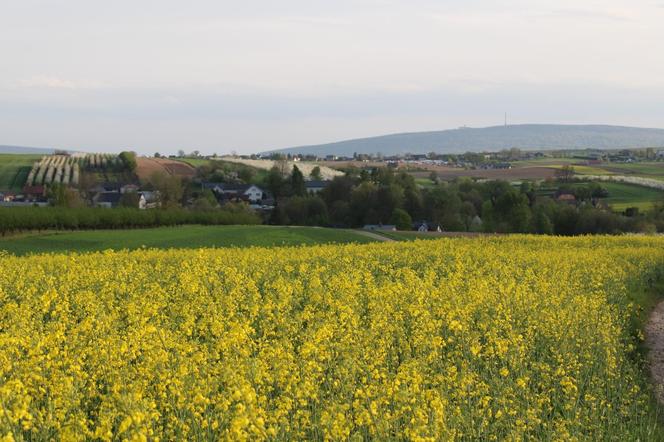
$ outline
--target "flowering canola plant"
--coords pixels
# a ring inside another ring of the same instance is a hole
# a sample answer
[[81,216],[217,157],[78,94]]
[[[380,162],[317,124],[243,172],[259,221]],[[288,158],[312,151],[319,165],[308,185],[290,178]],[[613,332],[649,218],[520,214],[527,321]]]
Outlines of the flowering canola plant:
[[633,323],[639,310],[630,296],[658,278],[664,263],[664,240],[657,238],[554,238],[517,236],[509,237],[315,247],[142,251],[18,257],[0,254],[0,440],[526,440],[650,440],[658,429],[642,370]]

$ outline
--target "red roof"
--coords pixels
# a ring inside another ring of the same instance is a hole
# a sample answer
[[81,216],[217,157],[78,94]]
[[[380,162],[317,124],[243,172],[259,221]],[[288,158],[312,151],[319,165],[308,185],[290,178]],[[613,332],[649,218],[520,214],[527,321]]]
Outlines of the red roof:
[[557,199],[560,201],[575,201],[575,196],[571,194],[560,194]]
[[24,186],[23,191],[23,193],[30,195],[45,195],[45,187],[40,185],[41,186]]

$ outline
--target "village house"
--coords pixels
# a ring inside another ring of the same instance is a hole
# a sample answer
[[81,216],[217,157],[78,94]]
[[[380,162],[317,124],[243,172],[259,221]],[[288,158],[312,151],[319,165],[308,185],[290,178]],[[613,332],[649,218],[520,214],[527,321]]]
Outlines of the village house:
[[139,207],[141,209],[152,209],[160,207],[159,196],[159,191],[140,191],[139,194],[140,194]]
[[574,204],[576,201],[576,197],[572,194],[568,193],[564,193],[559,195],[558,195],[556,199],[560,202],[564,202],[570,204]]
[[[95,207],[110,208],[118,207],[122,203],[123,194],[116,192],[100,192],[93,197],[93,204]],[[138,199],[136,208],[144,210],[144,209],[157,207],[157,203],[149,204],[143,192],[137,192]]]
[[426,221],[420,221],[422,222],[417,222],[412,224],[413,229],[419,232],[442,232],[442,229],[440,225],[435,223],[430,223]]
[[102,183],[98,184],[91,189],[90,190],[94,192],[102,193],[107,192],[113,192],[120,193],[122,186],[120,183],[116,183],[104,182],[106,183]]
[[265,194],[265,192],[258,186],[251,184],[239,184],[217,183],[202,183],[202,187],[205,189],[209,189],[226,200],[240,200],[247,201],[251,203],[256,203],[262,200]]
[[99,192],[92,199],[94,207],[110,208],[117,207],[119,203],[122,196],[119,192]]
[[130,192],[138,192],[140,188],[138,185],[134,184],[126,184],[121,186],[119,190],[122,194]]
[[329,185],[330,181],[312,180],[314,181],[306,181],[305,184],[306,189],[307,193],[312,194],[317,194]]
[[24,186],[23,191],[23,197],[25,201],[40,201],[45,199],[46,195],[46,187],[41,185],[36,186]]

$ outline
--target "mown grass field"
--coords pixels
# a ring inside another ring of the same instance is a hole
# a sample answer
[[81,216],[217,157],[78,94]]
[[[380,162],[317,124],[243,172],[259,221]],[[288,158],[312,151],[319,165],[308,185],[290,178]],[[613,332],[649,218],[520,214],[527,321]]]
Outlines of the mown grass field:
[[28,174],[34,163],[40,159],[43,155],[19,154],[0,154],[0,191],[20,191],[23,187],[27,178]]
[[507,236],[489,238],[287,248],[165,250],[17,257],[0,254],[0,434],[8,440],[482,440],[642,440],[661,440],[664,435],[644,372],[638,329],[653,282],[664,277],[664,238],[613,237],[571,238]]
[[173,248],[279,246],[308,245],[326,243],[362,243],[369,242],[373,240],[352,230],[305,227],[263,226],[195,226],[187,226],[124,230],[104,230],[71,232],[67,233],[53,232],[42,234],[31,234],[0,239],[0,250],[19,255],[34,253],[67,252],[88,252],[93,251],[150,248]]

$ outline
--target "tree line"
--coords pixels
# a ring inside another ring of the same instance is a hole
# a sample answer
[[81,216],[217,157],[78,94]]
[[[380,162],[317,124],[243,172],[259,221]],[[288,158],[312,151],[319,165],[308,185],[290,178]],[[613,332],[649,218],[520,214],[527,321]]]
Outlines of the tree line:
[[139,228],[192,224],[211,225],[252,224],[261,224],[261,219],[255,213],[241,205],[226,205],[223,209],[210,211],[198,211],[182,209],[165,209],[143,210],[128,208],[105,209],[101,208],[29,207],[0,208],[0,235],[4,235],[24,231],[93,229],[116,229]]
[[469,231],[511,233],[533,233],[567,235],[599,233],[642,232],[664,231],[664,205],[647,214],[631,211],[629,216],[613,212],[595,203],[597,198],[606,197],[606,191],[598,185],[590,185],[587,190],[576,190],[577,200],[572,204],[557,201],[553,198],[538,196],[538,184],[528,181],[516,187],[505,180],[478,182],[464,177],[450,182],[432,182],[432,186],[420,187],[412,175],[389,168],[376,168],[370,171],[349,170],[345,176],[334,178],[325,189],[315,195],[307,194],[301,172],[295,166],[289,176],[273,168],[266,178],[264,185],[276,198],[276,206],[268,222],[274,224],[315,225],[341,227],[360,227],[367,224],[393,224],[403,230],[410,230],[424,220],[430,226],[437,226],[446,231]]

